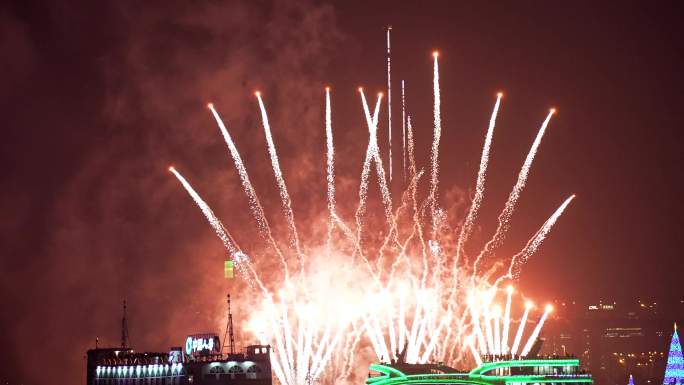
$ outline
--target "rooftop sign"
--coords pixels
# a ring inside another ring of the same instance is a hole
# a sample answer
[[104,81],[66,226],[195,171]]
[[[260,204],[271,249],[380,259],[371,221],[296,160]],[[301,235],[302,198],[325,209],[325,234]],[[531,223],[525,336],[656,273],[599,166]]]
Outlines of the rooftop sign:
[[213,334],[199,334],[197,335],[191,335],[187,337],[185,345],[185,353],[189,355],[207,355],[220,353],[221,347],[219,337]]

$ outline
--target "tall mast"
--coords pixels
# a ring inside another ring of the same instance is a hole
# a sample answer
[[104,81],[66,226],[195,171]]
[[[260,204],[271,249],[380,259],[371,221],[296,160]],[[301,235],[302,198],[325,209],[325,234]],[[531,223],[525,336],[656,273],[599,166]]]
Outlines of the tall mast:
[[224,338],[222,344],[221,352],[223,353],[224,347],[226,346],[225,342],[227,336],[229,341],[228,347],[230,356],[235,354],[235,346],[233,325],[232,318],[231,305],[231,301],[230,294],[227,295],[228,314],[227,321],[226,330],[224,334]]
[[129,336],[127,320],[127,316],[126,312],[127,308],[126,300],[124,298],[123,303],[123,314],[121,324],[121,348],[127,348],[129,344]]

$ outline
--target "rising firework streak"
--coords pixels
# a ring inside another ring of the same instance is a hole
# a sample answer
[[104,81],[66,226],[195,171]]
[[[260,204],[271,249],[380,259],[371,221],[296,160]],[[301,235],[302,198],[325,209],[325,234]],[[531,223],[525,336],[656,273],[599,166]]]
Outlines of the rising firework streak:
[[388,133],[389,163],[389,178],[390,184],[392,181],[393,174],[392,157],[392,108],[391,101],[392,103],[391,82],[391,62],[390,39],[390,34],[393,27],[389,26],[387,28],[387,86],[388,118]]

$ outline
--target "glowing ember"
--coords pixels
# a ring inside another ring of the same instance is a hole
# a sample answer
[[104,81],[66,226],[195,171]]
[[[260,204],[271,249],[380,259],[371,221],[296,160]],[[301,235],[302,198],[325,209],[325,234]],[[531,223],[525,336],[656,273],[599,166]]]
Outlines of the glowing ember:
[[[519,323],[511,320],[513,288],[505,289],[505,308],[495,303],[501,284],[516,278],[521,267],[537,249],[575,195],[569,197],[543,225],[518,254],[491,263],[491,257],[504,240],[517,201],[524,187],[537,151],[554,111],[550,112],[544,121],[521,169],[516,183],[499,217],[499,225],[494,235],[477,256],[468,261],[464,247],[473,229],[485,191],[485,179],[496,120],[503,94],[498,94],[485,138],[473,200],[457,236],[448,233],[444,211],[439,204],[439,150],[442,125],[441,118],[438,53],[434,52],[433,82],[434,98],[434,128],[429,168],[430,175],[426,198],[419,197],[418,188],[424,172],[416,167],[411,116],[405,109],[403,80],[402,93],[402,151],[409,158],[402,162],[408,181],[398,208],[394,208],[377,140],[378,120],[382,99],[379,93],[372,114],[363,90],[359,88],[362,109],[368,128],[369,138],[360,178],[359,197],[354,218],[341,219],[336,207],[335,164],[330,87],[325,87],[325,114],[328,226],[326,239],[308,239],[300,237],[274,143],[262,94],[256,94],[276,184],[279,190],[283,213],[287,221],[290,248],[281,250],[273,236],[257,193],[251,183],[239,152],[224,123],[212,104],[208,105],[224,138],[239,175],[259,232],[268,245],[270,254],[278,258],[283,267],[280,280],[263,280],[257,263],[249,258],[212,211],[175,167],[169,168],[200,208],[225,246],[240,274],[259,295],[260,305],[250,321],[250,330],[262,343],[273,345],[271,360],[275,374],[282,384],[340,383],[350,380],[362,359],[357,358],[370,347],[377,360],[385,361],[401,359],[409,363],[442,362],[453,366],[482,362],[483,355],[525,355],[529,353],[551,309],[547,308],[526,340],[522,338],[532,306],[527,303]],[[370,173],[374,171],[377,177],[385,214],[383,229],[365,223]],[[513,335],[511,328],[514,322],[519,324]],[[376,233],[384,234],[381,240],[373,238]]]

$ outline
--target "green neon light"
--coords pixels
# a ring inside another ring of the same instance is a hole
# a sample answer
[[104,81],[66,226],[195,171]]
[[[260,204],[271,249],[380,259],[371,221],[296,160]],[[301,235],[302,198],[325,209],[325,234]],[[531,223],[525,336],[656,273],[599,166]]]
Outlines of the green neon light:
[[505,385],[509,383],[585,383],[589,384],[594,383],[590,375],[515,375],[499,376],[481,374],[498,368],[548,366],[579,366],[579,359],[566,359],[564,360],[532,360],[506,361],[486,363],[474,369],[468,373],[448,373],[407,375],[396,368],[379,364],[370,365],[370,370],[378,372],[383,375],[370,378],[366,381],[366,385],[434,384],[461,384],[484,385]]
[[425,374],[423,375],[411,375],[403,377],[391,378],[382,377],[369,379],[366,384],[381,385],[418,384],[430,383],[449,384],[462,384],[485,385],[516,383],[591,383],[594,381],[589,377],[569,377],[565,378],[561,377],[539,376],[503,376],[499,377],[493,376],[482,377],[479,379],[471,378],[467,375],[452,375],[451,379],[442,374]]
[[389,377],[404,377],[407,375],[395,368],[389,366],[378,364],[373,364],[370,366],[370,370],[376,371],[385,374]]
[[540,360],[525,360],[503,361],[486,363],[472,370],[469,374],[474,375],[481,374],[496,369],[502,368],[519,367],[542,366],[579,366],[579,359],[568,359],[548,360],[542,359]]

